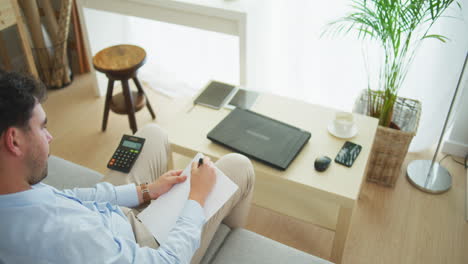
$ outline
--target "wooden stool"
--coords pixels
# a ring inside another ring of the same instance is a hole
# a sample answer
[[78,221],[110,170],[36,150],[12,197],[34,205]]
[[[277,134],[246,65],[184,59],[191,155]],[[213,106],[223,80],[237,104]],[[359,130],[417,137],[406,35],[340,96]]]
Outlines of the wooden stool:
[[[130,126],[134,134],[137,130],[137,126],[135,117],[135,113],[144,107],[145,103],[153,119],[156,118],[150,103],[137,77],[137,70],[145,63],[146,55],[145,50],[137,46],[131,45],[117,45],[102,50],[93,57],[93,64],[96,70],[106,74],[108,81],[108,85],[105,103],[104,113],[102,127],[102,131],[106,131],[109,109],[118,114],[127,114],[129,119]],[[113,89],[114,81],[121,81],[123,92],[113,96]],[[127,81],[132,78],[139,92],[131,92]]]

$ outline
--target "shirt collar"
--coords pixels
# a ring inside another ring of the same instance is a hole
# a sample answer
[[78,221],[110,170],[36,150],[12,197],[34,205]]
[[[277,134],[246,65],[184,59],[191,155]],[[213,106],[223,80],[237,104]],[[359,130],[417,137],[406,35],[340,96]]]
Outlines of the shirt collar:
[[53,188],[52,188],[47,185],[42,183],[34,184],[31,189],[24,191],[8,194],[0,195],[0,208],[16,207],[47,203],[49,203],[55,200],[55,196],[53,192]]

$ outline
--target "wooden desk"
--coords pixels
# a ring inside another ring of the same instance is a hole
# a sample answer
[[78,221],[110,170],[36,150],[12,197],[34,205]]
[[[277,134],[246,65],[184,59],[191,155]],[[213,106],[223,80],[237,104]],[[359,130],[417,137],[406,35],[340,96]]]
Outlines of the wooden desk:
[[[341,259],[354,205],[359,196],[362,183],[365,177],[365,173],[370,152],[379,120],[367,116],[355,115],[355,119],[359,130],[358,134],[350,140],[364,147],[351,169],[333,162],[326,172],[319,173],[314,170],[314,161],[318,156],[325,155],[334,158],[346,140],[336,138],[328,133],[327,126],[334,117],[336,110],[291,99],[262,93],[257,100],[252,110],[265,115],[311,132],[312,136],[310,140],[286,171],[277,170],[258,162],[253,161],[256,177],[254,204],[336,231],[332,252],[332,260],[339,263]],[[173,151],[187,156],[192,156],[199,152],[206,154],[215,160],[232,151],[210,141],[206,137],[209,131],[227,115],[230,110],[224,109],[218,111],[201,106],[196,107],[180,114],[174,119],[172,123],[165,126],[168,132]]]

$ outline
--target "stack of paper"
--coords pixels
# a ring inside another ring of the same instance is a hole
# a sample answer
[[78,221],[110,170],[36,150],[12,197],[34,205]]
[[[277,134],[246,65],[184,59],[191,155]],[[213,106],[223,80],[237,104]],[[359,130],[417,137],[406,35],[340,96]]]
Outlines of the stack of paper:
[[[170,191],[162,195],[157,199],[152,201],[150,205],[137,216],[153,235],[160,244],[167,242],[169,232],[173,228],[187,201],[190,191],[191,164],[204,157],[199,152],[187,166],[181,175],[187,175],[187,179],[182,183],[173,186]],[[205,216],[207,221],[223,206],[236,191],[238,186],[233,182],[220,170],[216,167],[216,183],[205,202],[204,210]]]

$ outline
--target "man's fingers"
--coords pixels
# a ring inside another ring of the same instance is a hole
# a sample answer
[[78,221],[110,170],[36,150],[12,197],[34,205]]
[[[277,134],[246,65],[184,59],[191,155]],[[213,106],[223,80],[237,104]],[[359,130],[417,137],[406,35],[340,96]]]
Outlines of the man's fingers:
[[184,182],[187,178],[187,176],[185,175],[181,176],[177,176],[177,183],[179,183]]
[[176,176],[182,175],[180,174],[184,171],[182,170],[172,170],[171,173],[171,175]]
[[182,176],[173,176],[169,178],[171,184],[174,184],[172,185],[179,183],[184,182],[187,178],[188,177],[184,175]]

